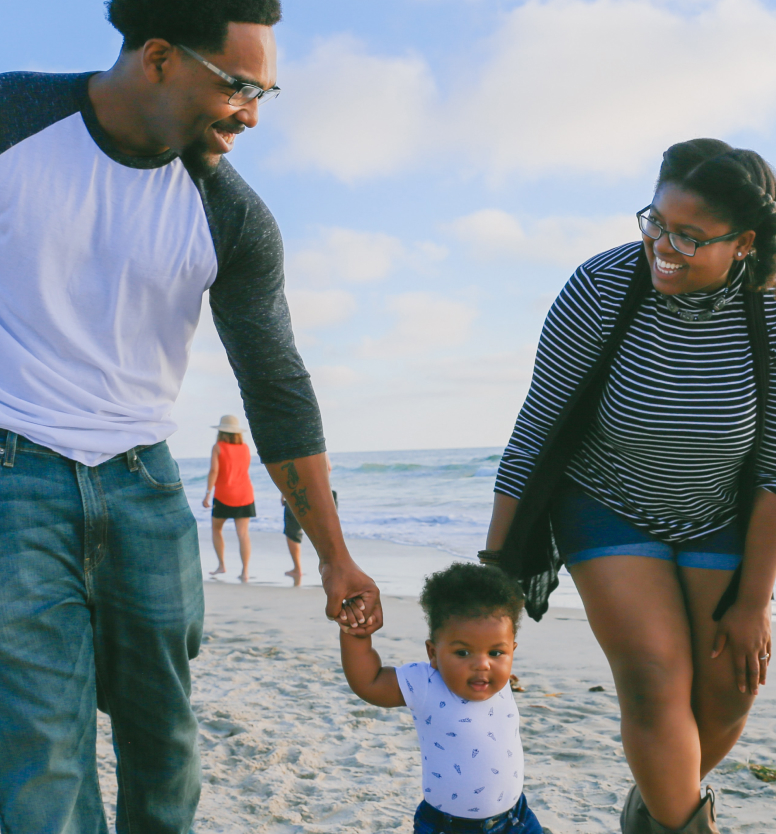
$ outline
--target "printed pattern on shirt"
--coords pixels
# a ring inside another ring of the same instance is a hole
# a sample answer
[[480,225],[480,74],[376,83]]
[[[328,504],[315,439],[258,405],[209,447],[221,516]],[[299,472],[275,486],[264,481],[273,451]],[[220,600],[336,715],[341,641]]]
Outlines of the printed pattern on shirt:
[[437,670],[425,662],[406,664],[395,671],[405,702],[411,711],[421,746],[424,799],[435,808],[454,816],[476,819],[486,818],[507,811],[518,801],[523,789],[523,752],[519,734],[519,715],[509,685],[486,701],[470,701],[458,697],[448,689]]
[[[666,541],[684,541],[709,534],[726,526],[736,517],[737,476],[754,439],[756,406],[753,362],[744,309],[741,272],[733,279],[730,304],[706,321],[685,321],[667,309],[664,296],[651,288],[614,359],[596,419],[566,471],[568,476],[595,498],[642,529]],[[595,361],[612,330],[643,244],[633,243],[602,254],[582,265],[567,283],[548,314],[540,340],[532,383],[499,468],[495,491],[519,498],[541,447],[565,403]],[[776,492],[776,386],[772,383],[768,396],[764,438],[757,465],[756,486]],[[764,297],[772,367],[776,353],[776,302],[771,294]],[[674,297],[688,310],[706,309],[722,290],[710,294],[694,293]]]

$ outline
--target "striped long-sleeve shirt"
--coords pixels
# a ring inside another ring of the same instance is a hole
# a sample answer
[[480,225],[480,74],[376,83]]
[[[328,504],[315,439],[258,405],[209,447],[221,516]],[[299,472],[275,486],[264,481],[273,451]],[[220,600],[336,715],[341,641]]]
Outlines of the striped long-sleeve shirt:
[[[567,475],[591,495],[635,525],[666,541],[681,541],[706,535],[727,525],[735,518],[739,471],[755,439],[756,395],[752,352],[746,324],[741,273],[732,282],[729,304],[706,321],[685,321],[666,307],[666,298],[651,287],[614,358],[596,418],[567,469]],[[539,450],[568,398],[594,363],[611,331],[636,266],[641,243],[631,243],[600,255],[578,268],[549,311],[541,336],[532,383],[499,469],[495,491],[519,498]],[[776,384],[772,382],[768,397],[763,441],[757,465],[756,485],[776,493]],[[690,293],[673,298],[691,312],[709,308],[719,293]],[[764,299],[772,369],[776,355],[776,302],[771,294]]]

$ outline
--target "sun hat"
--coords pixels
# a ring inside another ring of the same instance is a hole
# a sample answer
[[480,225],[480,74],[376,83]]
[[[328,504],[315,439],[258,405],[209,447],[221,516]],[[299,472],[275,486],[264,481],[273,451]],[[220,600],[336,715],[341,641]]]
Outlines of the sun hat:
[[210,427],[225,433],[239,434],[248,431],[248,430],[240,426],[240,421],[235,415],[225,415],[221,417],[220,424]]

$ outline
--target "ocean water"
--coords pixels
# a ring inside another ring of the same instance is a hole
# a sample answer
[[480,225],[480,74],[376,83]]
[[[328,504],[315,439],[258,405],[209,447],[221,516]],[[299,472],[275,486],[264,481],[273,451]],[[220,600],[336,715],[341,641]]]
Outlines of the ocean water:
[[[390,452],[330,453],[332,465],[331,484],[338,494],[340,519],[345,536],[349,538],[382,540],[398,544],[429,547],[453,559],[476,559],[476,554],[484,545],[492,507],[494,482],[502,450],[498,448]],[[267,532],[282,532],[282,511],[278,491],[263,467],[255,457],[250,472],[254,488],[257,517],[250,522],[250,529]],[[179,459],[185,491],[200,527],[210,528],[210,511],[202,507],[210,458]],[[390,593],[418,595],[423,575],[409,567],[408,560],[397,558],[394,566],[382,566],[389,576]],[[581,602],[567,573],[563,570],[560,586],[550,601],[554,606],[581,607]]]

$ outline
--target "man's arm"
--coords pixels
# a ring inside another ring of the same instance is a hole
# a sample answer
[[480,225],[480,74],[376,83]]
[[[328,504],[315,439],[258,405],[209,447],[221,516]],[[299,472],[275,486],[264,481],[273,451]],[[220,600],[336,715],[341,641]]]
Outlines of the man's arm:
[[[319,568],[327,598],[326,615],[349,625],[355,634],[370,634],[382,626],[382,612],[378,589],[373,580],[361,571],[352,559],[346,547],[330,486],[327,457],[324,453],[266,465],[267,470],[315,547],[320,561]],[[344,600],[355,600],[352,604],[343,606]]]
[[[373,581],[358,569],[347,551],[330,491],[325,455],[325,446],[319,409],[307,372],[295,346],[284,288],[282,241],[276,224],[268,209],[224,159],[214,175],[199,183],[218,256],[219,272],[209,292],[214,321],[238,381],[245,409],[259,456],[315,546],[321,560],[320,569],[328,599],[325,613],[341,622],[349,622],[363,634],[376,630],[382,623],[379,593]],[[343,608],[343,600],[356,600]]]

